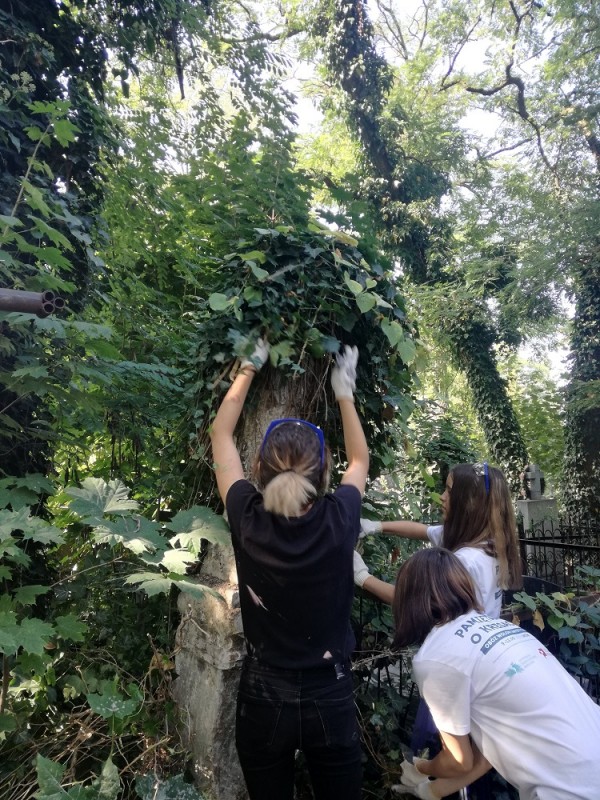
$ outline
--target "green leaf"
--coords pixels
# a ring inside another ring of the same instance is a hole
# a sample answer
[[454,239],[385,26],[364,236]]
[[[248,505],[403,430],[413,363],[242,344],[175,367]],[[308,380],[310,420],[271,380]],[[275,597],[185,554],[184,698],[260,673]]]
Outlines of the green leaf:
[[4,733],[10,731],[16,730],[17,724],[15,717],[11,714],[4,712],[0,713],[0,733]]
[[82,483],[82,488],[68,487],[65,492],[76,499],[69,504],[70,509],[84,519],[101,519],[104,514],[123,514],[138,508],[138,502],[129,498],[129,490],[118,478],[107,483],[99,478],[88,477]]
[[283,340],[274,345],[271,346],[269,356],[271,362],[275,367],[281,358],[288,358],[294,351],[294,342],[291,340]]
[[221,293],[214,293],[209,296],[208,301],[210,308],[214,311],[222,311],[226,309],[231,305],[232,301],[225,295]]
[[118,719],[123,719],[134,714],[139,710],[140,704],[139,699],[126,697],[113,685],[105,686],[102,694],[96,693],[91,693],[87,695],[87,701],[93,711],[104,718],[109,720],[112,716]]
[[323,336],[322,341],[322,345],[325,351],[331,353],[338,353],[340,349],[341,344],[340,340],[334,337],[330,336]]
[[121,783],[118,770],[110,756],[104,764],[99,778],[92,784],[97,793],[97,800],[117,800],[121,787]]
[[416,356],[416,346],[413,340],[408,338],[405,338],[397,343],[396,349],[404,364],[409,365],[413,362]]
[[119,517],[114,520],[104,520],[94,528],[93,538],[98,544],[107,543],[111,544],[119,543],[138,555],[147,552],[158,550],[163,551],[166,547],[166,539],[161,535],[159,524],[144,517],[134,515],[129,517]]
[[260,263],[265,263],[266,259],[266,254],[262,251],[254,250],[243,254],[240,254],[240,258],[246,262],[253,261],[257,261]]
[[164,552],[160,564],[169,571],[184,574],[187,568],[196,562],[197,557],[187,549],[169,549]]
[[247,263],[252,272],[257,279],[262,281],[270,274],[265,270],[257,266],[254,262],[251,261]]
[[16,217],[2,214],[0,214],[0,222],[2,225],[6,225],[10,227],[23,227],[23,222]]
[[361,294],[364,290],[363,286],[355,280],[351,279],[346,272],[344,275],[344,282],[346,285],[355,296]]
[[125,584],[139,584],[139,589],[144,591],[149,596],[153,596],[160,593],[169,594],[173,582],[168,578],[159,573],[145,572],[132,574],[125,579]]
[[45,201],[41,191],[36,187],[32,185],[29,181],[24,179],[22,182],[22,186],[26,195],[27,203],[32,209],[40,211],[45,217],[50,217],[52,212],[49,206]]
[[363,314],[368,312],[375,306],[377,301],[374,295],[368,292],[364,292],[356,297],[356,302],[359,309]]
[[33,365],[16,369],[12,373],[13,378],[30,377],[37,379],[43,378],[47,378],[49,374],[47,368],[43,366],[36,366]]
[[194,582],[191,580],[182,579],[178,580],[174,579],[173,582],[181,591],[186,593],[197,599],[202,599],[204,595],[209,594],[223,602],[225,602],[225,598],[220,594],[210,587],[204,584]]
[[55,137],[64,148],[66,146],[75,140],[75,135],[80,129],[69,120],[64,118],[54,121],[53,125]]
[[17,637],[18,635],[18,626],[16,622],[16,615],[10,611],[2,611],[0,614],[0,651],[8,655],[12,655],[16,653],[18,649]]
[[54,626],[56,631],[56,635],[64,639],[77,642],[84,641],[88,626],[72,614],[58,616],[54,621]]
[[398,344],[405,336],[404,330],[398,322],[385,319],[381,321],[381,328],[383,332],[388,339],[392,347],[396,347]]
[[36,228],[43,234],[47,235],[50,240],[56,245],[64,248],[72,252],[73,247],[70,241],[59,231],[52,227],[40,218],[30,214],[28,217],[33,223],[35,228]]
[[23,619],[19,627],[18,638],[18,643],[26,652],[35,654],[42,655],[44,651],[44,645],[50,641],[54,634],[53,628],[50,624],[35,618]]
[[178,535],[170,539],[171,546],[179,545],[186,548],[197,555],[200,551],[200,541],[204,539],[213,543],[224,546],[230,545],[231,541],[230,531],[223,517],[205,506],[194,506],[189,509],[179,511],[167,525],[170,531],[175,531]]
[[19,587],[13,594],[14,601],[19,604],[25,606],[34,604],[38,596],[45,594],[50,590],[50,586],[32,585],[24,585],[26,586]]
[[14,512],[26,506],[30,506],[37,501],[37,494],[30,490],[22,488],[14,488],[8,489],[0,488],[0,509],[5,508],[10,504]]
[[69,796],[61,786],[61,779],[65,770],[65,767],[38,754],[36,758],[36,770],[39,789],[35,796],[39,800],[60,800]]

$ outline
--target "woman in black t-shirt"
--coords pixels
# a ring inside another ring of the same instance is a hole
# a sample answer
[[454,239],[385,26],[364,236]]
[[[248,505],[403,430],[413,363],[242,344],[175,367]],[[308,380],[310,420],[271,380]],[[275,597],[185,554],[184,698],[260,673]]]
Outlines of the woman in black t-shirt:
[[226,506],[237,565],[241,608],[248,653],[243,667],[238,696],[236,728],[236,746],[251,800],[293,800],[295,751],[303,750],[316,800],[359,800],[361,792],[361,752],[349,660],[355,643],[349,622],[353,591],[353,551],[360,529],[360,508],[369,466],[367,445],[353,399],[358,349],[346,347],[332,371],[332,386],[340,408],[348,465],[337,490],[328,494],[329,456],[321,429],[299,418],[276,420],[269,425],[256,460],[253,477],[258,488],[246,480],[233,434],[253,378],[268,356],[268,346],[260,340],[251,360],[243,362],[217,413],[210,432],[218,487]]

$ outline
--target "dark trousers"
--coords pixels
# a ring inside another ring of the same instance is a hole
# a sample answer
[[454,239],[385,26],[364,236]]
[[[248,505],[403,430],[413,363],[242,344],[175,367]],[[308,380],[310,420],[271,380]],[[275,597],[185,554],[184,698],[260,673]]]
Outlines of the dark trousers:
[[295,751],[303,750],[316,800],[360,800],[362,771],[360,738],[354,703],[352,681],[349,665],[345,668],[343,677],[338,678],[333,667],[305,670],[287,670],[270,667],[248,658],[243,667],[237,702],[236,745],[250,800],[293,800]]

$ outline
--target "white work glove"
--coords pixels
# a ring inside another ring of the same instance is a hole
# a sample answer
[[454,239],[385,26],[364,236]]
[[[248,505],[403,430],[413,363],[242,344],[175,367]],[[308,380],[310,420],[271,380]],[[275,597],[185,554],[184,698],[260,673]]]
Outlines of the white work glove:
[[258,338],[253,352],[251,356],[242,360],[240,366],[240,370],[248,366],[253,366],[259,371],[267,361],[269,354],[270,346],[267,340],[262,338]]
[[374,521],[362,518],[360,520],[361,533],[359,535],[359,540],[369,535],[383,532],[382,531],[382,523],[379,521]]
[[358,348],[346,345],[343,353],[336,356],[336,364],[331,373],[331,386],[337,400],[344,398],[353,399],[353,394],[356,383],[356,369],[358,358]]
[[[428,780],[428,776],[418,770],[417,765],[406,760],[404,760],[400,765],[402,770],[401,783],[405,786],[416,786],[420,784],[424,781]],[[417,764],[420,760],[422,759],[417,759]]]
[[354,583],[361,588],[370,575],[369,571],[364,561],[359,553],[355,550],[353,554]]

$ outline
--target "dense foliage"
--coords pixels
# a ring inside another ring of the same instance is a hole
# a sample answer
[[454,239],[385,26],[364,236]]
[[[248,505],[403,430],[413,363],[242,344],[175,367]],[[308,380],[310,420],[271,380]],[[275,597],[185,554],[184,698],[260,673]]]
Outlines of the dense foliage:
[[[0,288],[56,292],[67,299],[67,310],[47,318],[0,311],[0,548],[0,651],[3,665],[0,701],[0,780],[7,799],[43,798],[198,797],[190,785],[170,695],[178,590],[208,591],[192,577],[210,541],[223,541],[223,524],[207,507],[218,509],[205,434],[237,360],[250,352],[256,335],[268,335],[272,354],[250,402],[275,403],[283,381],[293,385],[293,409],[323,425],[335,453],[343,451],[326,374],[341,343],[359,345],[357,400],[372,450],[372,484],[364,509],[373,516],[437,518],[440,491],[451,464],[488,457],[515,479],[530,457],[558,484],[564,444],[568,471],[560,484],[570,510],[598,515],[598,456],[598,103],[598,8],[570,1],[449,3],[427,0],[407,17],[401,3],[319,0],[243,4],[224,0],[117,2],[16,0],[0,9]],[[360,703],[371,745],[370,779],[383,797],[400,754],[396,720],[403,698],[374,692],[366,679]],[[536,365],[517,369],[515,351],[525,342],[550,336],[567,297],[575,308],[566,416],[555,381]],[[367,678],[388,667],[389,612],[365,604],[361,621]],[[301,64],[320,110],[318,131],[298,133],[290,74]],[[367,553],[378,572],[389,579],[409,550],[371,541]],[[501,121],[492,133],[475,133],[464,120],[474,110]],[[483,43],[489,48],[485,62],[465,56]]]

